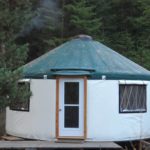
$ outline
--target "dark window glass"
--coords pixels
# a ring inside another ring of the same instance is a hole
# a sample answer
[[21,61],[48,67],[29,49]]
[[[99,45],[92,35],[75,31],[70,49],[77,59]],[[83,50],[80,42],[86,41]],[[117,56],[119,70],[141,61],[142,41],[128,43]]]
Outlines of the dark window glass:
[[65,99],[65,104],[79,104],[79,83],[77,82],[65,82],[65,95],[64,93]]
[[[28,82],[19,82],[18,85],[18,94],[15,99],[15,101],[14,99],[10,105],[10,109],[12,110],[21,111],[29,111],[29,107],[30,99],[29,101],[31,93],[30,92],[30,83]],[[22,93],[21,92],[25,94],[21,95],[20,94]]]
[[69,128],[78,128],[79,126],[79,106],[65,106],[65,111],[64,116],[65,114],[65,120],[64,127]]
[[146,110],[146,85],[120,85],[119,88],[119,92],[120,108],[120,112],[145,112]]

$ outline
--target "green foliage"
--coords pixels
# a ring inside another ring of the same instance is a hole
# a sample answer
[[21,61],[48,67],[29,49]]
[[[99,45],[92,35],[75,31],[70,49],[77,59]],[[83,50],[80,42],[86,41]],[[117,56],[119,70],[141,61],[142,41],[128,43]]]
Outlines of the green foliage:
[[29,103],[29,99],[32,93],[31,94],[30,88],[30,84],[29,82],[25,82],[19,81],[17,85],[16,87],[15,85],[14,91],[18,90],[17,95],[18,96],[14,95],[14,100],[11,102],[10,107],[11,109],[28,110]]
[[61,33],[61,22],[60,24],[61,16],[61,11],[62,10],[58,9],[57,2],[50,0],[42,0],[44,1],[39,1],[37,8],[34,11],[34,15],[31,20],[25,27],[22,34],[22,39],[20,39],[24,42],[22,43],[27,42],[29,43],[30,52],[29,50],[28,61],[29,61],[35,58],[36,58],[46,52],[50,49],[55,47],[62,42],[60,37]]
[[148,0],[137,0],[133,1],[129,0],[104,0],[96,1],[98,0],[93,0],[89,3],[92,5],[96,5],[96,16],[99,16],[101,19],[100,35],[99,36],[101,41],[115,50],[119,52],[128,57],[137,63],[138,63],[149,69],[150,69],[150,49],[150,1]]
[[31,0],[0,0],[0,72],[0,107],[7,105],[17,96],[17,81],[21,75],[21,70],[15,70],[25,63],[28,54],[28,61],[32,60],[60,44],[71,37],[80,34],[86,34],[90,35],[95,39],[102,42],[108,46],[128,57],[134,61],[149,69],[150,69],[150,0],[66,0],[56,1],[48,0],[50,1],[41,0],[43,1]]
[[[57,46],[66,40],[78,34],[86,34],[90,35],[95,39],[103,43],[133,60],[134,61],[142,65],[148,69],[150,69],[150,22],[150,0],[63,0],[61,1],[54,1],[58,4],[57,12],[55,9],[51,8],[50,13],[52,17],[45,17],[47,21],[46,26],[38,30],[35,29],[30,32],[29,36],[27,36],[25,41],[29,42],[29,48],[30,48],[28,60],[31,60],[39,56],[49,50]],[[57,13],[58,11],[59,16],[57,22],[54,20],[55,16],[53,12]],[[46,10],[42,9],[37,11],[39,15]]]
[[26,22],[30,17],[31,11],[30,12],[31,6],[31,2],[28,0],[23,1],[11,0],[0,0],[0,51],[0,100],[0,107],[4,107],[8,105],[14,100],[19,96],[17,95],[21,95],[18,90],[17,85],[18,80],[21,76],[21,70],[17,70],[17,68],[24,64],[25,61],[27,56],[28,48],[28,44],[26,44],[20,45],[16,43],[16,38],[21,29],[23,28]]
[[90,5],[89,6],[88,1],[84,0],[77,0],[75,1],[71,0],[69,4],[65,5],[64,10],[66,15],[67,13],[68,17],[65,21],[66,21],[70,30],[68,31],[71,31],[69,35],[72,36],[74,36],[76,34],[88,34],[93,36],[94,38],[97,34],[98,35],[99,32],[98,32],[101,25],[100,18],[96,17],[96,14],[94,10],[95,10],[95,6],[94,5]]

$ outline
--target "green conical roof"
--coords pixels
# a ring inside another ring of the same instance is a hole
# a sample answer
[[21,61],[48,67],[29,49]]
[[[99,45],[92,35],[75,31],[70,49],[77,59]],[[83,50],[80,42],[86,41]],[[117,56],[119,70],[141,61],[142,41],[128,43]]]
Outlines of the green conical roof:
[[44,74],[48,76],[48,78],[53,78],[57,75],[88,75],[89,78],[97,79],[101,79],[102,75],[106,75],[106,79],[121,79],[146,80],[150,80],[150,71],[149,71],[137,64],[116,52],[99,42],[95,41],[88,37],[81,36],[81,37],[74,39],[71,40],[50,51],[38,58],[23,66],[24,73],[24,77],[27,78],[43,78]]

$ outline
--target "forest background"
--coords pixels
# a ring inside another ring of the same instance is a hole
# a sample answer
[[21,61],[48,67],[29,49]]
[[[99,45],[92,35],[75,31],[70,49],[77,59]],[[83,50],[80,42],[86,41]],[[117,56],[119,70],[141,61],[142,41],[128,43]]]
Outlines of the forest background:
[[20,91],[16,83],[21,76],[22,70],[17,68],[38,57],[78,34],[86,34],[92,36],[93,39],[101,42],[146,68],[150,70],[150,0],[0,0],[0,108],[4,108],[20,96],[24,96],[26,99],[27,93]]

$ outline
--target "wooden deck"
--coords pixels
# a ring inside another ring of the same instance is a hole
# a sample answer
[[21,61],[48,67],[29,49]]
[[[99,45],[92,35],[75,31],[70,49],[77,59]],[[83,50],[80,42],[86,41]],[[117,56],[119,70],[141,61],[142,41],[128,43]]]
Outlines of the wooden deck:
[[122,149],[120,148],[122,147],[117,144],[113,142],[91,142],[75,143],[60,143],[56,142],[42,141],[0,141],[0,149],[29,149],[44,148],[61,149],[69,149],[69,148],[73,149],[77,149],[92,148],[106,148],[110,149],[108,148],[115,149]]

